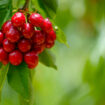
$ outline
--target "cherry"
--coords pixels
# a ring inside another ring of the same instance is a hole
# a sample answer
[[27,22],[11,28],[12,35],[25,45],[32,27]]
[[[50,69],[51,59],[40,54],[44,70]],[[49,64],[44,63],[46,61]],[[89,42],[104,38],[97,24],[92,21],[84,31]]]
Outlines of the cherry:
[[43,31],[48,33],[53,29],[52,24],[47,17],[43,22],[43,25],[41,27]]
[[35,33],[33,40],[33,42],[39,45],[45,42],[45,36],[40,30],[36,30]]
[[47,33],[46,40],[47,42],[51,42],[55,40],[56,40],[56,35],[53,29],[51,32],[50,31],[48,35]]
[[14,26],[17,27],[21,27],[26,21],[25,22],[25,17],[23,13],[19,12],[18,12],[13,15],[11,20]]
[[39,54],[43,52],[45,48],[45,44],[37,45],[35,43],[34,48],[35,53]]
[[17,50],[14,51],[9,54],[9,60],[11,64],[16,66],[21,64],[22,60],[23,60],[23,56],[21,52]]
[[36,67],[38,64],[38,55],[33,51],[29,52],[24,55],[24,61],[27,62],[25,63],[29,65],[29,68],[31,66],[32,68],[32,66]]
[[9,21],[11,20],[7,21],[3,24],[2,28],[2,32],[6,34],[9,30],[11,26],[13,26],[11,21]]
[[7,65],[9,63],[9,59],[8,58],[4,60],[1,62],[5,65]]
[[12,52],[15,48],[15,44],[14,44],[10,42],[6,39],[4,39],[3,42],[3,47],[6,52]]
[[33,69],[37,66],[35,65],[28,65],[29,70],[30,69]]
[[31,48],[31,42],[30,41],[26,39],[23,39],[19,41],[18,46],[19,50],[22,52],[26,52],[30,50]]
[[44,20],[42,16],[40,14],[36,13],[32,13],[29,19],[31,24],[35,26],[36,27],[41,27],[42,23],[43,25],[43,20]]
[[1,44],[4,38],[4,36],[2,32],[0,32],[0,42]]
[[4,50],[3,48],[0,48],[0,61],[2,61],[6,59],[7,59],[8,55]]
[[18,41],[20,38],[20,34],[18,30],[15,28],[13,27],[12,26],[6,34],[7,39],[11,42],[13,43],[18,42]]
[[23,27],[22,32],[25,38],[29,39],[33,36],[34,32],[34,28],[31,24],[27,23],[25,23]]
[[50,42],[47,42],[46,44],[46,48],[52,48],[54,45],[54,41]]

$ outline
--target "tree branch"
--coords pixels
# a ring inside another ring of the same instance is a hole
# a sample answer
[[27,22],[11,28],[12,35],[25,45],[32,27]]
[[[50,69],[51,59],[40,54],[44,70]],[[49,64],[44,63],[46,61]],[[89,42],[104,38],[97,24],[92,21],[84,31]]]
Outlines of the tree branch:
[[26,0],[24,5],[22,9],[24,10],[28,8],[29,4],[29,1],[31,0]]

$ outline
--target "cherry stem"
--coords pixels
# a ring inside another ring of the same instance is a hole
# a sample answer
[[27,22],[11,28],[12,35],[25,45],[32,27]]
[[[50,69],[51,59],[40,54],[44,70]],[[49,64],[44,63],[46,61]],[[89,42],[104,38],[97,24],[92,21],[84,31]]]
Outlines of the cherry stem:
[[28,8],[30,0],[26,0],[24,5],[22,9],[24,10]]

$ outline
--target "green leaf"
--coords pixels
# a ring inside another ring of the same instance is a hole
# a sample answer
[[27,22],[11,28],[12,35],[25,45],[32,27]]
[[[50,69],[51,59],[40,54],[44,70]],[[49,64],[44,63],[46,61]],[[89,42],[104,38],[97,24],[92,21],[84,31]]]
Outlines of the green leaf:
[[51,18],[55,17],[58,5],[58,0],[33,0],[33,2],[35,6],[35,7],[41,14],[46,15],[46,16]]
[[0,92],[2,88],[2,87],[7,75],[9,67],[9,64],[6,65],[6,66],[0,63]]
[[57,37],[57,41],[60,41],[58,42],[65,44],[68,48],[69,46],[69,45],[67,41],[66,37],[63,31],[58,27],[57,28],[56,33]]
[[43,64],[49,67],[51,67],[57,70],[57,66],[55,65],[55,61],[54,56],[49,50],[45,50],[44,52],[39,55],[39,61]]
[[11,87],[22,97],[23,97],[23,102],[24,100],[25,105],[31,105],[32,99],[32,84],[31,80],[30,71],[25,63],[24,62],[18,66],[16,66],[10,65],[8,75],[8,82]]
[[0,14],[3,14],[1,15],[0,16],[0,28],[4,22],[12,15],[12,0],[0,0]]

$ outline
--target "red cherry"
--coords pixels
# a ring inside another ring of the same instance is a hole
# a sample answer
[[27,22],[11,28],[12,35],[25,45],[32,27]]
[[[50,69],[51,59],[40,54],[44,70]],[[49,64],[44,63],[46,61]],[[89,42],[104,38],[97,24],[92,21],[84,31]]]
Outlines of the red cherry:
[[12,26],[6,34],[7,39],[11,42],[13,43],[18,42],[18,41],[20,38],[20,34],[18,30],[13,27]]
[[1,44],[4,38],[4,36],[2,32],[0,32],[0,42]]
[[37,66],[35,65],[28,65],[29,70],[30,69],[33,69]]
[[30,19],[30,23],[36,27],[41,27],[42,23],[43,25],[43,20],[44,20],[42,16],[40,14],[36,13],[32,13],[29,19]]
[[2,28],[2,32],[6,34],[9,30],[11,26],[13,26],[11,21],[7,21],[3,24]]
[[34,48],[35,53],[39,54],[43,52],[45,48],[45,44],[37,45],[35,43]]
[[25,23],[23,27],[22,32],[25,38],[29,39],[33,36],[34,32],[34,28],[31,24],[27,23]]
[[40,30],[36,30],[35,33],[33,40],[33,42],[39,45],[45,42],[45,36]]
[[56,40],[56,35],[54,31],[52,29],[51,33],[50,31],[48,35],[47,33],[46,40],[47,42],[51,42],[55,40]]
[[7,65],[9,63],[9,59],[8,58],[4,60],[1,62],[5,65]]
[[24,60],[26,63],[26,64],[36,67],[38,64],[38,55],[33,51],[29,52],[24,55]]
[[16,66],[20,64],[21,64],[21,63],[23,59],[22,53],[20,51],[16,50],[14,51],[9,54],[9,60],[11,64]]
[[52,24],[47,17],[43,22],[43,23],[42,27],[41,27],[43,31],[48,33],[53,29]]
[[14,26],[17,27],[21,27],[26,21],[25,22],[25,17],[23,13],[19,12],[18,12],[13,15],[11,20]]
[[15,44],[14,44],[10,42],[6,39],[4,39],[3,43],[3,47],[6,52],[12,52],[15,48]]
[[46,48],[52,48],[54,45],[54,41],[50,42],[47,42],[46,44]]
[[21,52],[26,52],[30,50],[31,48],[31,42],[30,41],[26,39],[24,39],[20,40],[20,42],[18,43],[18,47]]
[[6,59],[7,59],[8,55],[4,50],[3,48],[0,48],[0,61],[2,61]]

